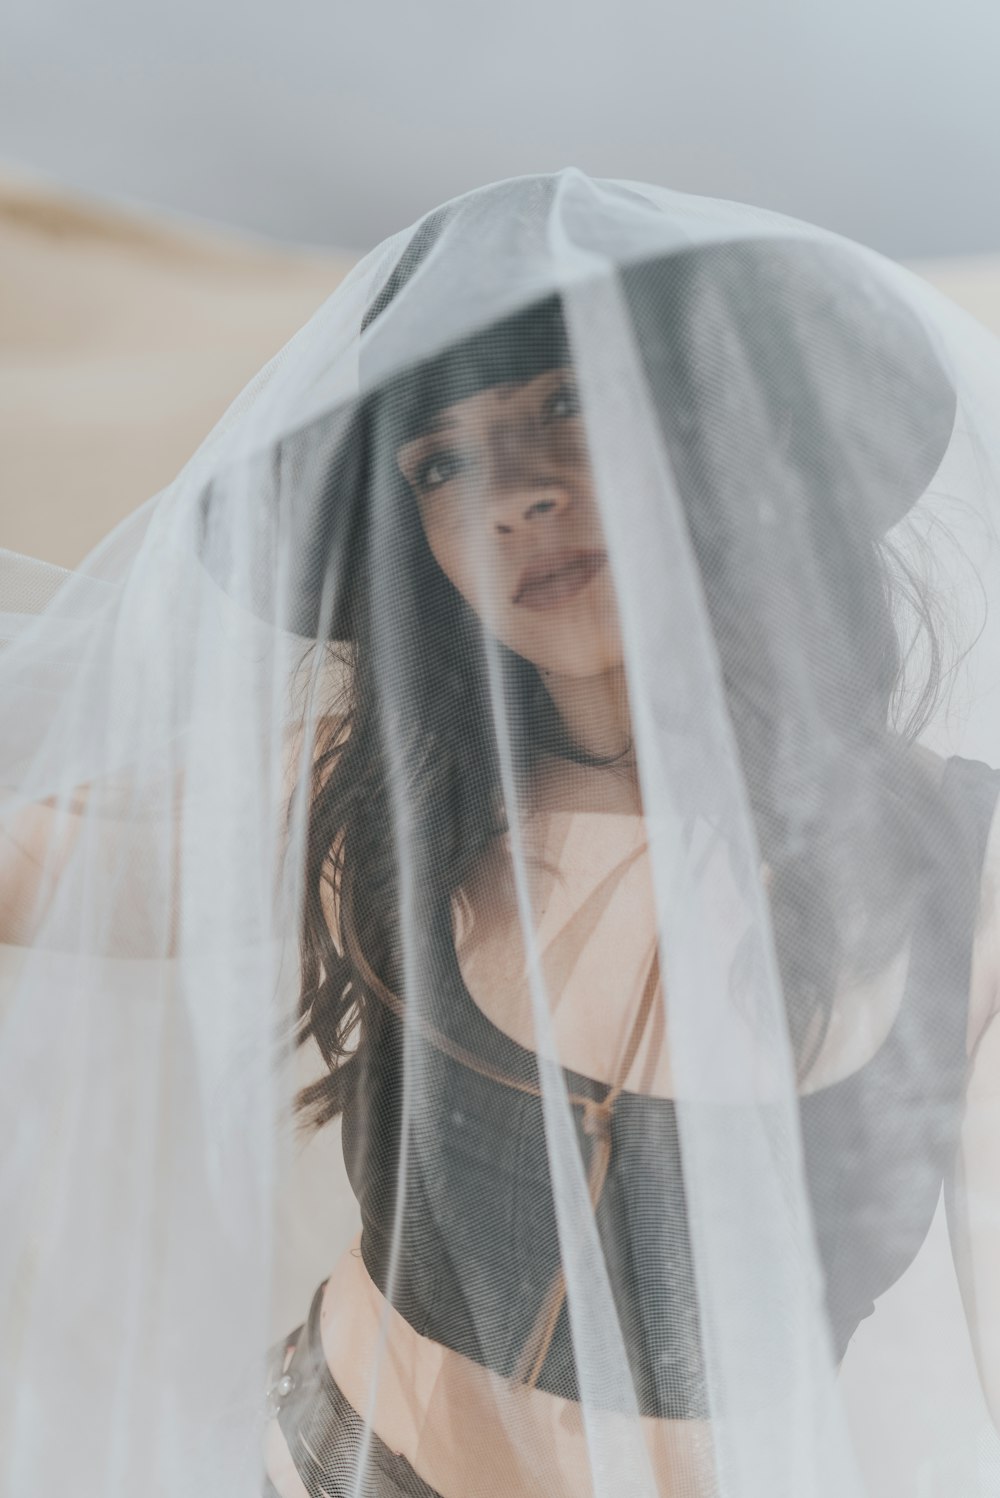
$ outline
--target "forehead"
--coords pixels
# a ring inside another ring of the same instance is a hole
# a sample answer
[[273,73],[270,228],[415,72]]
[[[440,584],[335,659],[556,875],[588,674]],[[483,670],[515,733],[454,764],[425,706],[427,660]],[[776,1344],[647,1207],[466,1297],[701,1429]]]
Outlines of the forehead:
[[483,403],[470,404],[478,396],[493,392],[493,410],[497,410],[502,395],[512,401],[539,376],[569,364],[571,359],[559,298],[554,295],[500,321],[483,328],[431,358],[401,372],[372,393],[379,434],[389,438],[393,447],[435,429],[447,417],[483,418]]
[[552,387],[564,380],[571,367],[567,365],[553,369],[527,380],[501,382],[463,397],[458,397],[439,407],[422,422],[419,429],[408,433],[405,445],[412,445],[440,433],[458,430],[479,428],[529,408]]

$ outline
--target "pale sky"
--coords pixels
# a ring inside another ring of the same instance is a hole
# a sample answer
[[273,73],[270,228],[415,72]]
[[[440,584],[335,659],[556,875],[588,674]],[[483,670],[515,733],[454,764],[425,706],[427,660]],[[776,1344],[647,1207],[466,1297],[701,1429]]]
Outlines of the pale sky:
[[498,178],[574,165],[594,175],[648,180],[687,191],[751,201],[831,227],[897,258],[1000,251],[1000,0],[510,0],[367,0],[351,5],[321,0],[175,0],[157,7],[128,0],[7,0],[0,23],[0,162],[39,170],[77,188],[299,242],[361,251],[450,196]]

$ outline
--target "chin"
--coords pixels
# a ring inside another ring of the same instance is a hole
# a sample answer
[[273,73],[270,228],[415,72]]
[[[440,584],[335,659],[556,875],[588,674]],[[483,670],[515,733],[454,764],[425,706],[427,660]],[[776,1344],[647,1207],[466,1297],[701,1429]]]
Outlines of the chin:
[[623,665],[623,654],[620,641],[617,636],[612,639],[592,639],[578,636],[564,641],[549,641],[543,649],[518,651],[537,668],[570,679],[584,679],[603,674]]

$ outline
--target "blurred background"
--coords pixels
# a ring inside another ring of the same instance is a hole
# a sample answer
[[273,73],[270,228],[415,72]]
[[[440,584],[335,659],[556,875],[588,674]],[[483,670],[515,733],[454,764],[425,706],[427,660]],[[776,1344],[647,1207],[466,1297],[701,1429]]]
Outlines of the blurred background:
[[449,0],[345,5],[289,0],[281,8],[243,0],[183,0],[153,9],[130,0],[6,0],[0,33],[0,545],[73,567],[122,515],[165,486],[258,367],[311,315],[361,252],[445,199],[492,179],[574,165],[591,174],[653,181],[686,191],[753,202],[822,224],[910,264],[1000,333],[1000,108],[995,70],[1000,52],[1000,4],[987,0],[837,0],[624,0],[611,4],[513,0],[496,7]]

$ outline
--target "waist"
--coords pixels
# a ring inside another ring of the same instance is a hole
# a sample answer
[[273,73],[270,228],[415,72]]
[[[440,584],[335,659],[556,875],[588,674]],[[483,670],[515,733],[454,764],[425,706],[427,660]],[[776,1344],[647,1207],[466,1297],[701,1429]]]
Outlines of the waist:
[[[398,1176],[400,1121],[392,1111],[399,1089],[375,1089],[344,1115],[344,1158],[365,1226],[360,1248],[367,1274],[424,1342],[444,1347],[515,1385],[523,1373],[525,1348],[546,1346],[541,1365],[533,1352],[530,1366],[537,1390],[569,1402],[580,1399],[567,1305],[556,1306],[549,1292],[562,1267],[541,1101],[457,1071],[430,1098],[447,1097],[449,1104],[412,1125],[404,1183]],[[918,1077],[906,1095],[899,1080],[883,1074],[894,1054],[885,1049],[860,1073],[800,1099],[806,1172],[837,1363],[860,1323],[915,1257],[930,1225],[958,1119],[950,1078],[929,1098]],[[594,1216],[628,1365],[627,1405],[614,1390],[586,1390],[587,1404],[610,1411],[632,1409],[653,1420],[703,1420],[708,1414],[695,1277],[687,1221],[686,1192],[674,1109],[648,1099],[621,1097],[611,1124],[611,1156]],[[595,1141],[577,1119],[581,1163],[588,1172]],[[559,1310],[545,1344],[534,1337],[547,1306]],[[913,1157],[922,1159],[926,1189],[916,1196],[911,1189]],[[893,1107],[885,1117],[877,1104],[889,1082]],[[784,1314],[776,1284],[774,1317]]]
[[[322,1347],[332,1376],[352,1406],[367,1415],[378,1438],[403,1455],[422,1479],[447,1498],[494,1498],[498,1490],[533,1498],[540,1492],[555,1498],[577,1498],[593,1484],[583,1408],[578,1401],[513,1381],[422,1334],[387,1301],[365,1268],[358,1239],[337,1263],[327,1283],[323,1298]],[[637,1421],[660,1492],[668,1497],[674,1490],[710,1494],[714,1491],[707,1426],[702,1420],[642,1416]],[[635,1436],[635,1417],[621,1416],[624,1440]],[[469,1440],[456,1432],[475,1432]]]

